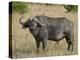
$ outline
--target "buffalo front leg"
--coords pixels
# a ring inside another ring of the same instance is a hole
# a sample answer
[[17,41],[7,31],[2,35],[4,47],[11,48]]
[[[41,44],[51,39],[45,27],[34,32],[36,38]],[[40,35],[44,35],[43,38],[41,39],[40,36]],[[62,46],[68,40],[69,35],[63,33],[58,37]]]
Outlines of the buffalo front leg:
[[43,51],[44,51],[46,47],[46,40],[44,40],[42,41],[42,45]]
[[37,51],[36,49],[38,55],[39,53],[40,41],[36,40]]
[[47,42],[48,41],[44,40],[42,42],[42,48],[43,48],[42,52],[43,56],[46,52],[46,50],[45,50],[47,43],[46,45]]

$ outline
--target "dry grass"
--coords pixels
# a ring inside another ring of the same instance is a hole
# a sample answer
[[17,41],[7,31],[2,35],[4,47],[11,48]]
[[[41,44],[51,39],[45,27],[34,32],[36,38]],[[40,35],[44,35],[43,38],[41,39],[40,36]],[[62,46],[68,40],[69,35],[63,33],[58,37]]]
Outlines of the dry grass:
[[30,4],[29,5],[30,12],[26,12],[28,13],[23,14],[25,17],[24,21],[25,20],[26,20],[31,16],[38,14],[39,15],[43,14],[44,11],[45,15],[52,17],[63,17],[63,16],[67,18],[73,22],[74,24],[75,29],[74,30],[75,39],[74,42],[74,51],[72,52],[67,50],[67,44],[65,40],[66,39],[61,40],[58,45],[55,41],[47,41],[46,52],[44,53],[42,53],[42,47],[41,49],[42,44],[40,47],[40,52],[37,56],[36,49],[36,43],[34,38],[30,32],[29,33],[29,29],[22,29],[21,24],[20,26],[19,20],[20,16],[22,16],[22,14],[16,13],[12,14],[12,48],[13,58],[20,58],[29,57],[33,57],[48,56],[59,56],[70,55],[77,54],[78,45],[77,47],[78,43],[77,42],[77,19],[78,21],[77,13],[65,13],[65,8],[64,10],[63,6],[48,6],[42,5],[38,4],[40,5],[32,4],[34,5]]

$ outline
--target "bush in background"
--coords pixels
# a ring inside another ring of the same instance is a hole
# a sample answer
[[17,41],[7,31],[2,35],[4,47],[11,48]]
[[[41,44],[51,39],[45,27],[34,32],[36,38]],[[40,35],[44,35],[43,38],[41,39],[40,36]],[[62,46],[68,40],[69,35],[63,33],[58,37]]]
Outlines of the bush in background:
[[21,12],[22,13],[28,11],[29,7],[28,9],[28,4],[23,2],[12,2],[12,12]]
[[77,12],[78,10],[78,6],[76,5],[64,5],[64,7],[67,11],[68,12]]

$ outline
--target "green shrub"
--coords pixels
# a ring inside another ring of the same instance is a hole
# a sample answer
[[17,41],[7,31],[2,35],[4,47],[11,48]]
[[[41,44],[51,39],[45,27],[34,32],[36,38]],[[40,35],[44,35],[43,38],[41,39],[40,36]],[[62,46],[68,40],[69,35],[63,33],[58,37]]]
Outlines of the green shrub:
[[68,12],[77,12],[78,10],[78,6],[76,5],[64,5],[64,7],[67,11]]
[[12,12],[24,12],[28,11],[29,7],[28,9],[28,4],[23,2],[12,2]]

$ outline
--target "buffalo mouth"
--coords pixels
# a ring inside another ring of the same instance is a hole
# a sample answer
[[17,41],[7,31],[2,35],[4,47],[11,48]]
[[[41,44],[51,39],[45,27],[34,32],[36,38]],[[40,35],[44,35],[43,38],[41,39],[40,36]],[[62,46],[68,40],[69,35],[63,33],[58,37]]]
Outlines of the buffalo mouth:
[[22,28],[24,29],[27,28],[23,26]]
[[22,27],[23,29],[28,28],[28,25],[23,25]]

